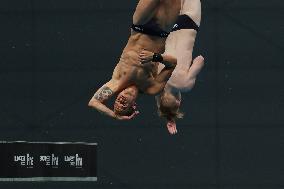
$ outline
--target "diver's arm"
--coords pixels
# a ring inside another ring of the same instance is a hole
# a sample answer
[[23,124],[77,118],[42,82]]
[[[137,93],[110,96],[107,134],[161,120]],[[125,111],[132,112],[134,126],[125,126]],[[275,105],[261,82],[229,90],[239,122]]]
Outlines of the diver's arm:
[[171,76],[173,71],[175,67],[167,67],[165,66],[162,70],[156,77],[153,81],[151,86],[146,90],[146,93],[151,95],[155,95],[162,91],[167,83],[167,82]]
[[142,64],[148,63],[151,62],[158,62],[162,64],[167,68],[175,68],[177,64],[177,60],[176,57],[170,55],[154,53],[146,50],[143,50],[139,55],[139,59]]
[[155,61],[153,62],[159,62],[162,64],[164,64],[164,68],[161,71],[156,77],[153,81],[152,85],[146,91],[147,95],[148,94],[154,95],[160,92],[164,87],[171,76],[177,64],[177,60],[174,56],[163,54],[156,54],[152,52],[145,50],[143,50],[139,55],[140,62],[143,64]]
[[104,104],[106,101],[112,97],[116,89],[113,87],[113,83],[114,82],[110,81],[105,84],[98,90],[97,91],[91,99],[88,104],[88,106],[93,108],[100,112],[101,113],[110,117],[115,118],[115,113]]

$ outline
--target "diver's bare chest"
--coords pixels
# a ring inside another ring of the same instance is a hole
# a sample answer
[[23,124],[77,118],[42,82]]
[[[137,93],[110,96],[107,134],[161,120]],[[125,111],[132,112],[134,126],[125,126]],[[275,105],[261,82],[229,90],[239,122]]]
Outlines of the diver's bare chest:
[[155,70],[155,66],[154,64],[150,64],[138,65],[127,66],[123,64],[119,64],[115,69],[113,77],[118,81],[119,85],[123,87],[127,87],[134,84],[135,85],[141,90],[143,90],[149,87],[152,83],[154,79],[154,74],[153,70]]

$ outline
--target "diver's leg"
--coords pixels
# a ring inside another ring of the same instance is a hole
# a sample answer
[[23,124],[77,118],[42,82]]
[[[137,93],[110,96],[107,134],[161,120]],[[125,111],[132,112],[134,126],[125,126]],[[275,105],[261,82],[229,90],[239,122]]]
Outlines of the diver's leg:
[[198,26],[200,26],[201,18],[201,4],[200,0],[183,0],[181,9],[181,13],[179,14],[184,14],[189,16]]
[[140,0],[137,6],[133,16],[133,24],[138,25],[142,25],[146,23],[153,17],[154,13],[154,12],[159,4],[160,4],[160,0]]

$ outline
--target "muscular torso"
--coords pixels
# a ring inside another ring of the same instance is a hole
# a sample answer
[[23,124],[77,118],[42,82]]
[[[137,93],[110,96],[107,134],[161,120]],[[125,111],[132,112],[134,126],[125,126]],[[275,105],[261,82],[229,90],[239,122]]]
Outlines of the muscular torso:
[[[143,34],[132,31],[129,39],[127,44],[122,53],[120,60],[115,69],[113,73],[113,79],[115,79],[122,89],[127,87],[131,85],[136,85],[140,91],[146,91],[147,88],[151,86],[154,78],[157,73],[158,65],[157,63],[150,63],[142,65],[139,61],[138,57],[140,52],[144,49],[153,52],[159,53],[163,53],[165,49],[165,38],[162,38]],[[162,30],[169,32],[172,28],[180,11],[180,0],[165,0],[160,2],[158,6],[152,11],[153,15],[146,12],[150,5],[147,4],[150,0],[140,0],[133,17],[134,24],[138,24],[142,25],[146,23],[151,19],[155,19]]]

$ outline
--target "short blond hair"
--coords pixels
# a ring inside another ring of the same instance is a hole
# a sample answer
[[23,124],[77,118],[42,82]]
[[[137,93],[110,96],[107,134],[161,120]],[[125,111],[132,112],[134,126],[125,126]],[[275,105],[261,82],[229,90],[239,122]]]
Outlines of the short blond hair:
[[184,117],[184,113],[180,111],[179,107],[181,106],[177,103],[176,102],[176,98],[172,95],[166,95],[163,92],[158,100],[158,115],[167,119],[168,120],[182,119]]

